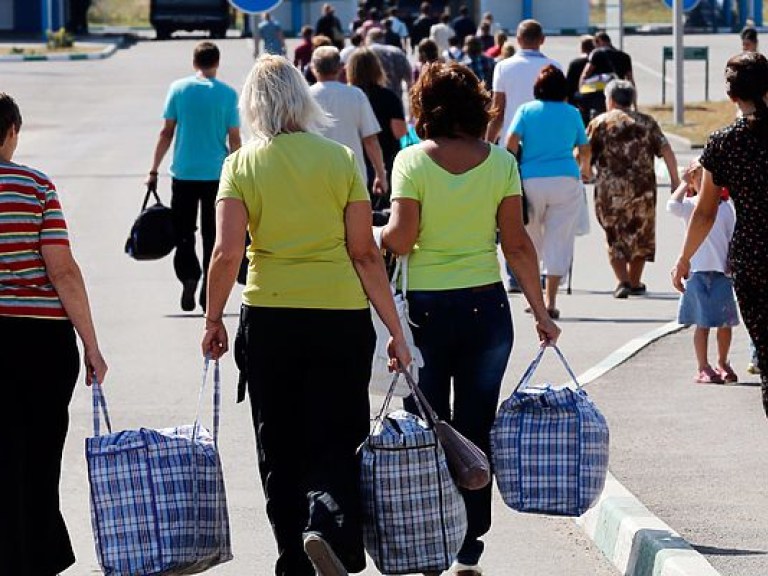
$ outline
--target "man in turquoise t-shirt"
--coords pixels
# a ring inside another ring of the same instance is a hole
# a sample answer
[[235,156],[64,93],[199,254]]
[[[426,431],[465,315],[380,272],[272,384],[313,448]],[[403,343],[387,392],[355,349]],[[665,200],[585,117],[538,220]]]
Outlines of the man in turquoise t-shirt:
[[[215,202],[222,165],[228,154],[240,148],[241,142],[236,90],[216,79],[220,57],[219,47],[210,42],[201,42],[194,48],[193,63],[196,74],[173,82],[168,92],[163,115],[164,123],[157,142],[147,185],[154,188],[157,184],[158,168],[173,141],[174,146],[170,172],[172,179],[172,197],[171,202],[177,246],[174,257],[174,267],[177,277],[182,283],[181,307],[185,312],[194,310],[198,283],[202,276],[203,282],[199,300],[201,307],[205,310],[207,271],[215,239]],[[195,250],[198,208],[200,212],[200,227],[202,239],[203,261],[201,266]]]

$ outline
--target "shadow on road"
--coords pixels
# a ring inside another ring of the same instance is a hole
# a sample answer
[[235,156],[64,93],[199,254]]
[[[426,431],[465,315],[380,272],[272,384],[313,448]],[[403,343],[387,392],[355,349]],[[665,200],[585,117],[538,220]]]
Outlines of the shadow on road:
[[733,548],[724,548],[702,545],[691,544],[691,546],[700,553],[705,555],[726,556],[743,556],[764,555],[768,554],[768,552],[763,550],[749,550]]

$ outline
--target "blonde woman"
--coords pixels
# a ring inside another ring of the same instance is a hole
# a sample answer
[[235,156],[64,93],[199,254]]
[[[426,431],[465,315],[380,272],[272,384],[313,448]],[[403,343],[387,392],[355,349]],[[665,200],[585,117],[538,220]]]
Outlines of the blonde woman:
[[[235,347],[237,360],[247,382],[258,449],[259,470],[278,551],[275,574],[340,576],[364,570],[366,562],[362,540],[356,449],[370,431],[368,386],[375,338],[369,310],[369,299],[392,334],[389,346],[391,365],[407,366],[411,360],[392,299],[382,258],[372,235],[371,209],[366,189],[351,150],[316,133],[328,121],[299,71],[283,56],[264,55],[256,61],[245,82],[240,99],[241,114],[255,138],[225,161],[217,202],[217,236],[210,269],[203,353],[219,359],[230,347],[222,314],[237,274],[246,227],[252,240],[248,250],[249,266]],[[295,442],[297,428],[304,431]]]

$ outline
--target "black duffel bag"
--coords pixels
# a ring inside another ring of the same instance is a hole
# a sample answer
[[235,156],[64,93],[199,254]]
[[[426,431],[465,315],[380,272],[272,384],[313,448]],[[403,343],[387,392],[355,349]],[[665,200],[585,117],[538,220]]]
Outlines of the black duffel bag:
[[[132,225],[129,236],[125,245],[125,252],[132,258],[136,260],[154,260],[162,258],[170,254],[176,246],[171,208],[163,204],[154,187],[148,187],[142,206],[141,212]],[[155,204],[148,207],[150,195],[154,195]]]

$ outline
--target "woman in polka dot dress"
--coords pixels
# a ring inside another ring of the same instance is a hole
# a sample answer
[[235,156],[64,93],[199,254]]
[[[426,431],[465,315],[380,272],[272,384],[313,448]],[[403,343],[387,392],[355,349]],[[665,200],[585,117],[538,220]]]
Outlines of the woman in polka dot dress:
[[700,160],[704,169],[699,202],[691,217],[682,251],[672,272],[672,282],[679,291],[684,291],[682,280],[690,273],[690,259],[709,232],[717,213],[722,188],[728,188],[736,209],[737,220],[730,253],[735,288],[745,325],[757,349],[758,361],[761,371],[763,407],[768,416],[768,291],[768,165],[768,60],[761,53],[745,53],[729,58],[725,72],[727,93],[743,114],[728,126],[711,134]]

